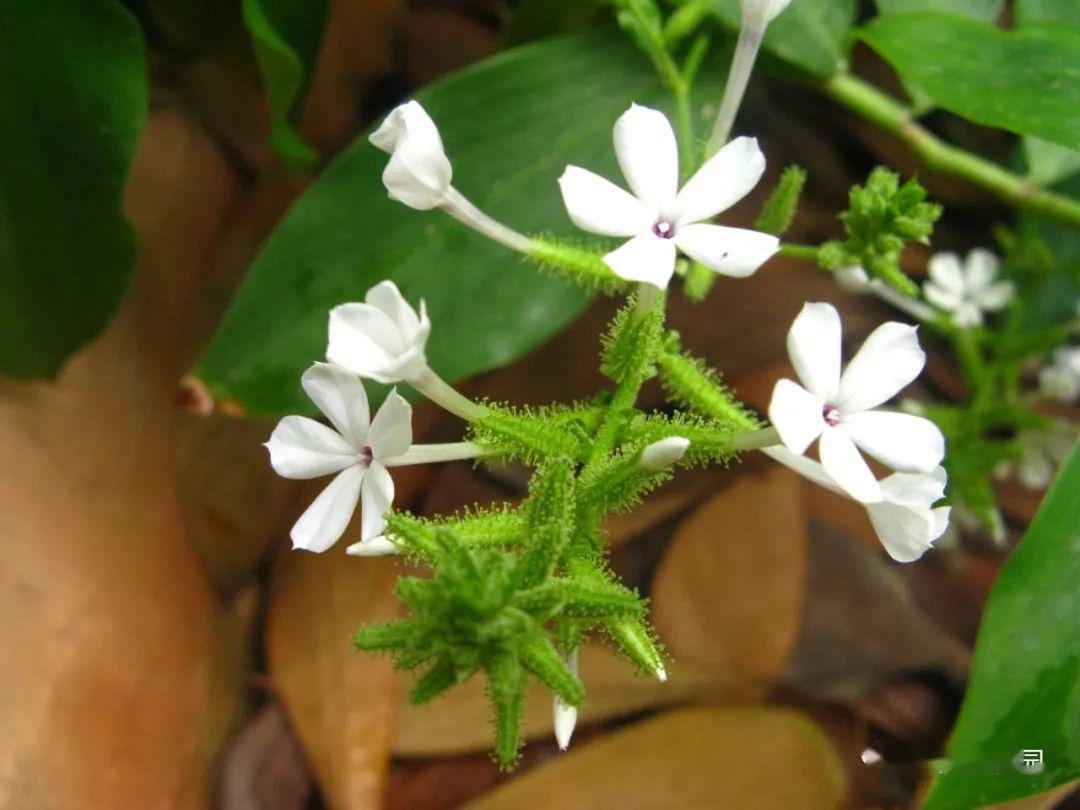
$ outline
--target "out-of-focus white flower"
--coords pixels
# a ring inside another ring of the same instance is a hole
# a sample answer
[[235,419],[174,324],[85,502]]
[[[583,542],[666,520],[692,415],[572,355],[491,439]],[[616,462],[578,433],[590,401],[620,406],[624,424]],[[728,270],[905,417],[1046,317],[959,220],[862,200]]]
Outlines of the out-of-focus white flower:
[[767,24],[786,9],[792,0],[740,0],[744,26],[752,21],[759,21],[763,24]]
[[675,464],[682,459],[690,445],[690,440],[676,436],[666,438],[653,443],[643,449],[639,464],[646,470],[653,472],[659,472]]
[[1011,477],[1014,473],[1021,485],[1030,490],[1044,490],[1051,484],[1057,471],[1066,461],[1077,436],[1077,429],[1069,422],[1059,421],[1047,429],[1026,428],[1018,431],[1014,442],[1019,454],[1017,459],[1003,462],[995,468],[995,474],[1000,478]]
[[1014,295],[1014,284],[1009,281],[997,281],[1000,265],[998,257],[984,249],[974,249],[968,255],[964,264],[956,253],[939,253],[931,258],[928,267],[930,279],[923,286],[925,296],[931,303],[950,313],[955,324],[961,327],[979,326],[984,322],[984,313],[1000,311]]
[[1066,346],[1056,350],[1050,363],[1041,370],[1039,376],[1039,388],[1043,394],[1063,402],[1071,402],[1080,397],[1080,347]]
[[855,265],[838,269],[833,272],[834,279],[841,288],[848,292],[863,293],[872,289],[872,280],[862,266]]
[[[567,750],[577,722],[578,708],[565,703],[560,697],[555,695],[553,707],[554,732],[558,746],[562,750]],[[577,676],[579,672],[579,648],[575,648],[564,659],[567,668],[573,675]]]
[[294,547],[319,552],[327,550],[342,536],[358,503],[362,501],[361,540],[374,539],[385,527],[384,515],[389,510],[394,494],[394,484],[386,465],[388,461],[407,452],[412,444],[411,407],[396,391],[391,392],[373,419],[369,420],[369,405],[362,383],[351,373],[334,365],[318,363],[303,374],[302,383],[305,392],[333,425],[333,429],[307,417],[287,416],[279,422],[267,443],[273,468],[278,474],[290,479],[309,479],[336,473],[335,477],[293,526],[291,533]]
[[[949,525],[950,507],[934,507],[943,498],[946,481],[946,473],[943,467],[936,467],[929,473],[894,473],[881,481],[882,500],[864,504],[875,532],[890,557],[899,562],[912,562],[920,558],[945,532]],[[828,473],[821,464],[804,456],[795,454],[782,445],[762,449],[765,454],[825,488],[843,495],[849,495]]]
[[776,384],[769,407],[769,417],[787,448],[800,456],[817,439],[821,461],[829,475],[855,499],[865,503],[882,500],[884,493],[860,450],[894,469],[905,472],[931,473],[944,456],[944,439],[939,429],[929,420],[908,414],[875,410],[916,378],[923,368],[926,358],[918,343],[916,327],[894,322],[885,323],[873,331],[841,375],[841,323],[836,309],[827,303],[806,303],[790,329],[787,343],[788,351],[802,385],[783,378]]
[[364,303],[346,303],[333,308],[330,313],[327,360],[362,377],[389,384],[412,379],[419,375],[426,366],[425,347],[432,327],[422,300],[418,312],[412,308],[392,281],[386,280],[372,287],[366,295]]
[[604,261],[622,278],[665,288],[674,272],[677,250],[717,273],[738,277],[750,275],[780,248],[775,236],[750,230],[713,225],[706,222],[744,197],[759,181],[765,169],[765,159],[755,139],[740,137],[719,150],[680,190],[678,153],[675,135],[666,117],[658,111],[635,104],[617,120],[614,130],[615,152],[633,195],[594,173],[576,166],[568,166],[559,181],[565,205],[573,222],[581,229],[604,236],[631,237],[629,241],[605,256]]
[[392,110],[381,125],[369,138],[371,143],[392,156],[381,176],[391,198],[415,209],[426,210],[438,207],[446,202],[452,178],[451,164],[446,156],[438,129],[421,105],[415,101],[409,101]]

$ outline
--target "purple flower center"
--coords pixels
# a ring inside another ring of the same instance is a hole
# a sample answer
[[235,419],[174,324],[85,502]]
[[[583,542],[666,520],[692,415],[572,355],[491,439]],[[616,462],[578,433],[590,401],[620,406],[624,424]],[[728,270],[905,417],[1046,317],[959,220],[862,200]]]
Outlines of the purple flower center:
[[652,232],[657,236],[664,239],[670,239],[674,237],[675,233],[675,228],[674,224],[666,221],[658,221],[652,228]]
[[833,406],[828,404],[825,404],[822,411],[823,418],[827,425],[832,426],[836,426],[841,420],[839,410]]
[[373,452],[371,446],[365,446],[358,455],[359,457],[359,464],[363,469],[367,469],[371,464],[373,460]]

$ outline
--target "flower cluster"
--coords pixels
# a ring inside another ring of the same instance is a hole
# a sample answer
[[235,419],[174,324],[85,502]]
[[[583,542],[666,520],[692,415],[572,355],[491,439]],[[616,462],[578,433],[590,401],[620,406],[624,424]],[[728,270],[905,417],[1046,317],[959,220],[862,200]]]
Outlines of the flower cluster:
[[[586,690],[577,670],[580,645],[593,635],[611,642],[641,669],[664,681],[664,655],[647,620],[647,602],[620,584],[608,568],[603,517],[632,507],[682,466],[725,462],[742,452],[760,451],[823,486],[863,504],[889,555],[904,562],[918,559],[945,530],[943,434],[926,418],[882,408],[918,375],[926,362],[914,326],[889,322],[876,329],[842,372],[840,316],[830,304],[807,303],[791,327],[787,345],[799,382],[778,380],[765,424],[723,387],[704,362],[685,353],[664,324],[666,295],[681,252],[702,269],[737,278],[752,274],[780,248],[773,233],[722,226],[711,221],[757,186],[765,171],[766,159],[755,139],[741,137],[723,145],[679,188],[679,145],[664,114],[635,104],[614,123],[615,152],[631,193],[582,168],[568,166],[558,182],[569,217],[583,231],[628,240],[609,252],[577,254],[499,223],[456,192],[438,129],[419,104],[410,101],[392,112],[370,140],[391,155],[383,178],[390,197],[419,210],[438,208],[506,247],[544,260],[586,283],[600,276],[639,284],[603,338],[602,367],[613,390],[583,403],[525,410],[508,403],[472,402],[440,378],[427,363],[426,346],[434,327],[423,302],[414,308],[390,280],[369,289],[364,302],[340,304],[330,312],[326,360],[306,371],[300,383],[333,428],[299,415],[283,418],[268,442],[273,468],[288,478],[336,475],[292,529],[295,547],[325,552],[345,533],[358,503],[361,507],[360,537],[349,554],[404,553],[432,568],[432,579],[401,578],[397,592],[412,614],[399,622],[363,628],[355,639],[359,649],[390,651],[402,668],[422,670],[411,698],[421,703],[479,673],[486,677],[496,722],[496,758],[506,768],[518,757],[523,694],[530,677],[552,689],[556,737],[566,747]],[[393,508],[393,466],[458,459],[514,459],[534,467],[529,496],[520,506],[472,510],[450,517],[420,518]],[[413,445],[410,405],[394,389],[371,419],[363,379],[408,386],[468,422],[468,441],[445,445]],[[636,406],[641,385],[656,376],[681,409],[647,413]],[[778,196],[787,201],[765,219],[788,222],[796,192]],[[787,4],[772,3],[752,10],[771,18]],[[863,454],[896,471],[880,478]],[[797,190],[803,177],[796,171],[785,175]],[[805,455],[816,441],[820,462]]]

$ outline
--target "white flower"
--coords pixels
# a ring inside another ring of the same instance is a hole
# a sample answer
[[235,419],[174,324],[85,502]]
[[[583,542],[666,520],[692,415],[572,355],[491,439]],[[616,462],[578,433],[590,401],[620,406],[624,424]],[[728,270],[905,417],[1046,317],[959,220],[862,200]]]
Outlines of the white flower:
[[425,350],[431,327],[423,300],[418,313],[410,306],[392,281],[386,280],[371,288],[365,296],[365,303],[349,303],[337,306],[330,313],[327,358],[330,362],[363,377],[383,383],[394,383],[415,378],[426,368]]
[[373,419],[369,421],[369,405],[362,383],[349,372],[330,364],[317,363],[303,374],[302,383],[304,390],[335,429],[303,416],[287,416],[279,422],[267,443],[273,468],[278,474],[290,479],[309,479],[336,473],[335,477],[297,521],[291,532],[294,547],[319,552],[327,550],[342,536],[358,503],[362,501],[361,540],[372,540],[385,528],[384,517],[394,498],[394,485],[385,463],[409,450],[412,443],[411,406],[395,391],[391,392]]
[[[557,743],[561,750],[567,750],[577,721],[578,709],[562,701],[557,694],[554,698],[553,711],[554,731]],[[567,668],[574,676],[578,676],[579,666],[579,648],[575,648],[564,658]]]
[[1045,395],[1066,403],[1071,402],[1080,396],[1080,347],[1065,346],[1056,350],[1053,356],[1052,362],[1041,370],[1039,376],[1039,389]]
[[446,200],[452,177],[452,168],[445,154],[437,127],[420,104],[415,101],[409,101],[392,110],[381,125],[369,138],[371,143],[391,156],[382,176],[390,198],[419,210],[428,210],[441,206]]
[[1007,477],[1015,471],[1021,486],[1031,490],[1042,490],[1049,487],[1058,469],[1067,459],[1076,438],[1076,429],[1068,422],[1058,421],[1046,429],[1029,428],[1018,431],[1014,442],[1019,452],[1019,461],[1005,461],[994,470],[1001,477]]
[[[880,481],[882,499],[865,505],[872,526],[890,557],[899,562],[911,562],[920,558],[946,531],[949,525],[950,507],[933,507],[935,503],[943,498],[947,472],[941,467],[937,467],[927,474],[911,473],[895,473]],[[840,494],[848,495],[817,461],[793,453],[785,447],[775,446],[762,449],[765,454],[825,488]]]
[[775,386],[768,413],[784,444],[793,452],[801,455],[816,438],[822,464],[830,476],[852,497],[865,503],[880,500],[885,496],[860,450],[899,471],[930,473],[940,462],[944,453],[944,440],[938,428],[929,420],[908,414],[874,410],[916,378],[923,368],[926,358],[918,343],[915,327],[889,321],[872,332],[841,376],[841,321],[835,308],[828,304],[806,303],[791,327],[787,340],[788,351],[802,385],[783,378]]
[[878,536],[889,555],[898,562],[911,562],[919,559],[946,530],[949,522],[950,507],[931,507],[935,503],[943,498],[947,474],[942,467],[937,467],[930,474],[906,473],[900,472],[892,474],[880,482],[884,500],[866,505],[870,520]]
[[586,231],[611,237],[632,237],[603,259],[621,278],[666,287],[674,271],[677,250],[716,272],[740,278],[751,274],[779,249],[779,240],[774,236],[750,230],[703,224],[741,199],[760,181],[766,162],[755,139],[741,137],[724,146],[679,190],[679,163],[675,136],[666,117],[656,110],[634,105],[615,122],[614,143],[619,164],[633,195],[586,169],[569,165],[559,181],[566,209],[575,225]]
[[837,269],[832,273],[838,286],[845,291],[856,293],[868,292],[872,287],[872,281],[865,269],[861,266],[856,265]]
[[741,7],[744,21],[750,22],[751,20],[765,24],[771,21],[786,9],[792,0],[740,0]]
[[660,440],[649,445],[643,449],[639,463],[643,469],[653,472],[659,472],[675,464],[683,458],[690,445],[690,441],[682,437],[675,436]]
[[984,249],[973,249],[962,266],[960,256],[954,253],[940,253],[932,257],[928,266],[930,279],[925,283],[923,289],[927,300],[951,314],[955,325],[962,327],[980,326],[984,320],[984,313],[1001,310],[1014,295],[1014,285],[1008,281],[996,281],[1001,262],[995,255]]

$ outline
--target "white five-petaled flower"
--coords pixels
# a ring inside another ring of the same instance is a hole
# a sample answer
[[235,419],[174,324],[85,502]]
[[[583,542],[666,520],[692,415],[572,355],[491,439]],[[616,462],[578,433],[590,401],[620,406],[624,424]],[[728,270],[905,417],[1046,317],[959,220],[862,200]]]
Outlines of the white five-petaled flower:
[[327,358],[330,362],[363,377],[387,384],[412,379],[426,368],[425,347],[432,327],[422,300],[418,312],[412,308],[392,281],[386,280],[371,288],[366,295],[364,303],[346,303],[333,308],[330,313]]
[[916,327],[889,321],[873,331],[841,375],[841,323],[836,309],[827,303],[806,303],[788,333],[788,351],[802,386],[786,378],[776,383],[769,408],[770,419],[787,448],[800,456],[817,438],[820,458],[825,470],[851,497],[865,503],[883,500],[883,491],[860,450],[899,471],[928,473],[938,466],[944,454],[944,439],[938,428],[929,420],[908,414],[875,410],[918,376],[926,361],[918,342]]
[[310,398],[331,423],[334,429],[303,416],[287,416],[279,422],[267,443],[273,468],[278,474],[290,479],[309,479],[336,473],[335,477],[296,522],[291,532],[294,547],[319,552],[329,549],[344,533],[358,503],[362,501],[361,541],[372,540],[386,527],[384,517],[394,498],[394,485],[385,463],[407,452],[412,444],[411,407],[396,391],[391,392],[374,417],[370,420],[368,400],[361,381],[347,371],[330,364],[317,363],[302,375],[302,386]]
[[672,276],[678,250],[716,272],[735,277],[749,276],[780,248],[777,237],[749,230],[705,223],[744,197],[760,181],[766,162],[755,139],[741,137],[721,148],[680,190],[678,153],[675,135],[666,117],[656,110],[634,105],[615,122],[614,141],[617,159],[633,195],[596,174],[576,166],[568,166],[559,181],[565,205],[574,224],[586,231],[611,237],[631,237],[629,241],[605,256],[604,261],[622,278],[665,288]]
[[1014,295],[1014,284],[1009,281],[997,281],[1001,261],[991,252],[978,248],[971,251],[963,263],[956,253],[939,253],[932,257],[928,265],[929,277],[923,288],[926,299],[933,304],[950,313],[955,324],[963,328],[981,325],[984,321],[984,313],[1000,311]]
[[1039,372],[1039,389],[1045,395],[1066,403],[1071,402],[1080,396],[1080,347],[1066,346],[1057,349],[1052,357],[1052,361]]
[[766,24],[775,18],[788,7],[792,0],[740,0],[744,24],[754,21],[760,21],[760,24]]
[[[940,466],[928,473],[894,473],[879,482],[882,492],[882,500],[865,504],[870,521],[879,539],[889,555],[898,562],[912,562],[919,559],[948,529],[951,507],[933,505],[943,498],[946,481],[946,471]],[[820,463],[792,452],[782,445],[763,449],[769,456],[829,490],[842,494],[847,494],[828,474]]]
[[451,164],[446,156],[438,129],[421,105],[415,101],[409,101],[393,109],[369,139],[373,145],[392,156],[381,176],[391,198],[415,209],[426,210],[438,207],[446,202],[452,178]]

